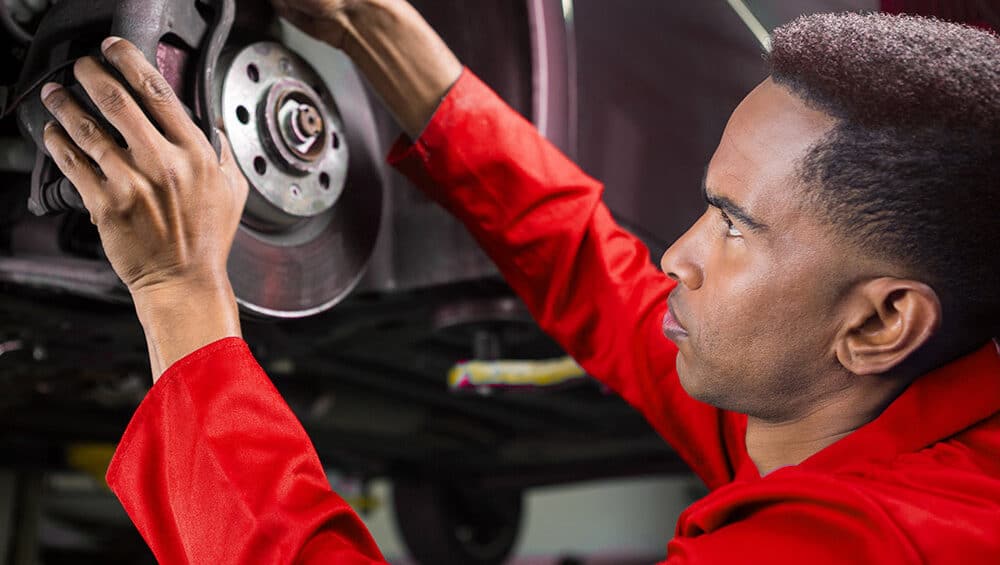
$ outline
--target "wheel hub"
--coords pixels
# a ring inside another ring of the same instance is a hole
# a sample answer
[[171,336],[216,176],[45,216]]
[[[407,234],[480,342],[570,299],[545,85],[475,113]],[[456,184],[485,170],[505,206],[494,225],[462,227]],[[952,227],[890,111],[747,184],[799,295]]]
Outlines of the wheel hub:
[[247,206],[247,223],[263,231],[279,231],[321,214],[333,207],[344,190],[350,148],[343,141],[343,122],[330,96],[320,92],[322,80],[311,67],[288,49],[277,43],[261,42],[243,48],[233,58],[225,79],[222,94],[221,112],[232,142],[236,158],[243,168],[254,189]]
[[309,64],[283,45],[273,42],[257,42],[228,52],[228,65],[218,95],[219,109],[236,159],[251,186],[241,227],[235,238],[228,266],[234,292],[244,310],[265,318],[297,318],[320,313],[343,299],[358,282],[374,249],[381,213],[382,178],[370,174],[375,169],[362,142],[353,153],[348,146],[349,134],[362,138],[357,129],[348,130],[341,116],[340,107],[362,116],[371,109],[358,81],[340,76],[330,81],[331,88]]

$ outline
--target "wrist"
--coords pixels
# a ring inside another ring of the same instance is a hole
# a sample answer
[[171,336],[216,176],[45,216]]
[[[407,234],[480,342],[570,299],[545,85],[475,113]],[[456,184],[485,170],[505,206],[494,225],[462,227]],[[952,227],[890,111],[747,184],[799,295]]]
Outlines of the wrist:
[[149,348],[154,381],[159,378],[161,372],[180,359],[202,347],[225,337],[242,337],[237,304],[229,280],[211,280],[205,281],[182,281],[142,289],[132,293],[137,315],[146,335]]
[[402,0],[361,0],[353,3],[342,12],[340,47],[361,71],[403,130],[412,138],[419,135],[448,91],[461,74],[463,66],[440,37],[409,2]]
[[342,35],[337,42],[326,41],[342,50],[353,60],[357,56],[364,56],[366,49],[371,49],[370,40],[365,37],[385,31],[391,33],[393,28],[398,25],[400,8],[398,0],[358,0],[347,5],[334,16],[336,27],[342,31]]

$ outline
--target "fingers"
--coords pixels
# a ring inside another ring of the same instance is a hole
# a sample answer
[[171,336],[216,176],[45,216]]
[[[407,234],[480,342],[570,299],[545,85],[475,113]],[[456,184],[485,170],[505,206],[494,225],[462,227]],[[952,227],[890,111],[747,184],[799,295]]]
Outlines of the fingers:
[[44,104],[76,145],[99,166],[106,176],[121,168],[127,158],[123,150],[80,105],[70,93],[59,85],[49,82],[42,89],[41,95]]
[[123,136],[130,150],[140,152],[155,151],[158,142],[162,142],[162,137],[145,115],[125,87],[109,73],[104,66],[91,57],[83,57],[74,64],[74,74],[92,100],[105,117]]
[[93,211],[99,210],[105,197],[103,189],[104,180],[102,176],[94,167],[86,155],[81,152],[62,126],[55,122],[50,122],[45,128],[43,135],[45,145],[57,166],[66,178],[76,187],[88,210]]
[[287,0],[272,0],[272,4],[278,16],[289,20],[290,22],[293,15],[293,11],[289,6]]
[[102,44],[102,50],[108,62],[119,71],[137,94],[141,103],[149,112],[169,140],[181,145],[192,143],[204,143],[204,135],[188,115],[184,107],[166,80],[135,46],[126,40],[110,36]]
[[303,13],[295,9],[291,8],[286,0],[272,0],[272,3],[278,16],[283,18],[296,27],[301,29],[305,29],[308,27],[309,21],[305,18]]

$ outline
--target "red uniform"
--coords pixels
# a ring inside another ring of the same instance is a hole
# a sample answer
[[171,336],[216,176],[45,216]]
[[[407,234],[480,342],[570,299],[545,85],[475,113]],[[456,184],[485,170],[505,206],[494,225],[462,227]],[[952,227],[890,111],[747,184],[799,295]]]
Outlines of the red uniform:
[[[683,513],[667,549],[668,563],[955,564],[1000,564],[1000,357],[993,343],[915,381],[880,417],[801,463],[760,477],[745,448],[746,417],[692,400],[680,387],[675,369],[676,347],[660,333],[671,281],[651,264],[645,246],[615,223],[601,200],[602,187],[571,163],[467,70],[451,91],[416,144],[398,143],[389,158],[422,189],[461,219],[487,251],[539,322],[588,372],[611,387],[638,409],[712,490]],[[231,337],[207,346],[173,365],[153,388],[130,423],[108,472],[108,482],[162,563],[381,563],[381,554],[359,519],[331,489],[308,437],[241,340]]]

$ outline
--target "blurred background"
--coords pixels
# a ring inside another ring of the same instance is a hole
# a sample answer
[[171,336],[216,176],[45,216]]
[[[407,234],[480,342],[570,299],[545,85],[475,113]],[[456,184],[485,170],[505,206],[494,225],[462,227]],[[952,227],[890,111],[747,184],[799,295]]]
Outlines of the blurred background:
[[[343,279],[298,309],[288,305],[297,279],[251,259],[230,270],[244,307],[246,340],[313,438],[334,488],[358,509],[391,563],[547,564],[650,563],[662,559],[679,513],[705,490],[635,412],[579,370],[540,332],[463,228],[384,165],[381,158],[399,133],[344,56],[275,21],[250,18],[259,3],[239,2],[230,53],[264,33],[300,55],[316,70],[339,108],[351,154],[344,194],[369,194],[356,205],[374,219],[358,231],[345,260],[355,270],[345,274],[321,256],[296,254],[294,242],[245,239],[246,252],[277,249],[273,257]],[[763,77],[769,30],[802,14],[849,10],[923,13],[989,27],[1000,12],[996,1],[868,0],[477,0],[414,0],[415,4],[465,62],[587,172],[606,184],[605,200],[620,222],[646,242],[654,259],[703,212],[700,179],[732,109]],[[79,209],[44,196],[60,187],[20,126],[7,113],[0,125],[0,444],[0,565],[147,564],[155,561],[102,479],[116,442],[150,384],[141,331],[104,260],[96,236]],[[44,53],[50,59],[53,21],[81,31],[68,53],[91,50],[108,29],[82,24],[88,13],[113,8],[115,1],[2,0],[3,102],[7,110]],[[530,363],[515,388],[501,378],[463,385],[447,379],[457,362],[473,359],[511,379],[517,362]],[[168,46],[181,63],[187,60],[181,44]]]

